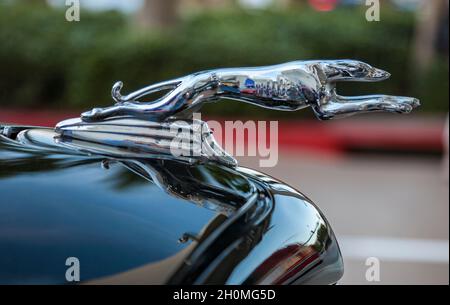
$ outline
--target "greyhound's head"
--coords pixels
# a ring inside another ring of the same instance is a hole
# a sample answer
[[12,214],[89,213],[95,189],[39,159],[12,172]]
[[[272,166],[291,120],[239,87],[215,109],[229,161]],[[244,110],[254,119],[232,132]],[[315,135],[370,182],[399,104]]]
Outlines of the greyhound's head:
[[364,81],[362,82],[380,81],[384,80],[390,77],[390,73],[380,69],[373,67],[366,63],[360,61],[354,60],[336,60],[332,61],[323,61],[319,64],[323,72],[326,76],[329,82],[340,81]]

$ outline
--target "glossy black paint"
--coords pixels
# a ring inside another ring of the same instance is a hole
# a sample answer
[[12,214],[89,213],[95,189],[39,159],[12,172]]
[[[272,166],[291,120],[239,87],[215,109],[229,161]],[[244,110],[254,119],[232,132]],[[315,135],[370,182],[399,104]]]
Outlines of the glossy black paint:
[[337,243],[330,226],[316,206],[305,196],[286,185],[261,173],[243,168],[233,168],[212,164],[199,164],[191,165],[173,161],[151,160],[111,160],[96,156],[85,156],[63,153],[51,153],[11,146],[0,137],[0,284],[19,283],[31,284],[52,283],[65,283],[66,257],[79,257],[81,268],[81,280],[86,283],[217,284],[331,284],[338,281],[343,271],[342,260]]

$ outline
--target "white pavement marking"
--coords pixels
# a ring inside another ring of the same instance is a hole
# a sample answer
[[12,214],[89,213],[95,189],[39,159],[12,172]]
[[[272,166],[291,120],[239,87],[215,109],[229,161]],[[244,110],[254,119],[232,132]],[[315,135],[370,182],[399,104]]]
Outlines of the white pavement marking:
[[376,257],[380,260],[402,262],[440,263],[449,263],[449,240],[422,239],[400,238],[382,237],[382,238],[367,236],[353,236],[345,235],[343,236],[337,236],[338,240],[344,259],[361,259],[365,260],[369,257]]

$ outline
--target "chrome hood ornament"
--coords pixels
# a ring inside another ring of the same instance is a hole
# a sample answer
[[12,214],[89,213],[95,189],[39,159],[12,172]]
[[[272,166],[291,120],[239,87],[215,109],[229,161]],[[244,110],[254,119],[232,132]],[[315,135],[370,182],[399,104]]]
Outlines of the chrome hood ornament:
[[[206,123],[192,118],[193,113],[199,110],[203,104],[220,100],[236,100],[275,110],[290,111],[311,107],[318,118],[322,120],[345,117],[353,114],[380,111],[400,113],[408,113],[421,104],[417,99],[409,97],[377,95],[346,97],[336,93],[336,83],[343,81],[368,82],[386,80],[391,74],[359,61],[351,60],[320,60],[318,61],[297,61],[270,66],[247,68],[230,68],[205,71],[148,86],[124,96],[121,93],[123,83],[117,82],[112,89],[112,95],[115,105],[104,108],[95,108],[87,112],[82,113],[80,118],[66,120],[58,123],[53,133],[55,146],[81,153],[95,154],[119,159],[134,158],[147,158],[168,159],[190,163],[211,161],[231,166],[237,166],[237,161],[217,144]],[[36,146],[36,131],[31,132],[24,130],[17,134],[17,141]],[[162,97],[147,102],[142,99],[158,92],[166,92]],[[46,139],[44,147],[48,148],[50,140]]]
[[[157,121],[162,121],[168,118],[184,118],[200,108],[204,103],[216,101],[220,99],[229,99],[236,100],[275,110],[294,111],[311,106],[319,119],[330,119],[364,112],[383,111],[401,113],[408,113],[420,104],[416,98],[382,95],[347,97],[338,95],[336,91],[336,83],[342,81],[374,82],[387,79],[391,74],[359,61],[351,60],[325,60],[323,61],[296,61],[277,65],[251,68],[231,68],[211,70],[196,73],[180,78],[151,85],[124,96],[121,95],[122,82],[115,83],[112,89],[112,96],[117,104],[106,108],[96,108],[82,114],[82,120],[87,121],[96,121],[114,117],[131,117]],[[147,95],[160,91],[170,91],[162,97],[153,101],[138,101]]]

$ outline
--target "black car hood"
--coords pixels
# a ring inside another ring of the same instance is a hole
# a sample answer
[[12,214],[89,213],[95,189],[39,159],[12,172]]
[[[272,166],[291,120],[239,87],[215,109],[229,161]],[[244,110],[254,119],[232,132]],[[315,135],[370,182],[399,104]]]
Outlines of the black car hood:
[[[279,283],[334,283],[342,276],[342,258],[332,230],[324,216],[308,198],[281,182],[261,173],[240,167],[233,168],[215,163],[201,163],[189,164],[159,159],[113,159],[94,154],[82,154],[45,147],[47,142],[52,144],[52,130],[37,128],[33,134],[38,136],[39,148],[33,142],[22,146],[13,137],[0,136],[0,284],[26,283],[35,284],[66,283],[66,260],[74,256],[80,261],[81,281],[89,283],[199,284],[206,283],[252,284]],[[22,130],[26,127],[13,127]]]

